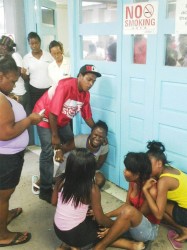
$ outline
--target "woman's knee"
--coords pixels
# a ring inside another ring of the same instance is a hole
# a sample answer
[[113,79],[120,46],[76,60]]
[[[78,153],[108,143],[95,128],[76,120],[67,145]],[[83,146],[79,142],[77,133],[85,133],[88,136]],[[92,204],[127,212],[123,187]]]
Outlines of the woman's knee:
[[104,176],[101,172],[97,172],[95,175],[95,183],[100,187],[98,188],[102,188],[105,184],[106,180]]
[[120,218],[126,218],[124,219],[135,217],[133,216],[137,213],[137,209],[132,206],[128,204],[126,204],[121,210],[120,216],[122,217]]

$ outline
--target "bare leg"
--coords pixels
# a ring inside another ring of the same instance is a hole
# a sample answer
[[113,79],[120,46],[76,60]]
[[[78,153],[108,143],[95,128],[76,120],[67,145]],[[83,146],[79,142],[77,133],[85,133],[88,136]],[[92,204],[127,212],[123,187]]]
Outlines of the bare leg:
[[123,209],[115,222],[114,222],[113,226],[109,229],[108,234],[92,249],[97,250],[103,250],[107,247],[113,244],[122,234],[123,233],[127,231],[130,227],[134,227],[138,226],[141,222],[142,218],[142,213],[132,206],[128,205],[126,205],[124,211]]
[[[7,229],[7,222],[9,210],[9,200],[11,196],[15,189],[14,187],[14,189],[2,190],[0,190],[0,244],[7,244],[9,243],[15,238],[16,234],[17,233],[11,232]],[[24,239],[24,237],[26,238],[28,236],[23,236]]]
[[131,250],[141,250],[145,248],[145,246],[143,242],[138,242],[132,241],[122,238],[121,238],[117,240],[110,245],[111,246],[117,248],[119,248]]
[[184,227],[178,224],[173,220],[172,215],[174,204],[175,203],[169,202],[168,202],[166,206],[166,208],[164,216],[164,222],[165,220],[167,224],[179,230],[180,231],[179,235],[180,236],[176,238],[176,241],[178,241],[182,242],[186,240],[187,240],[187,227]]
[[58,248],[55,249],[58,250],[78,250],[81,248],[72,247],[63,242],[62,243]]
[[120,215],[123,210],[124,210],[126,206],[127,206],[129,205],[125,203],[116,209],[109,212],[105,214],[107,217],[116,217]]

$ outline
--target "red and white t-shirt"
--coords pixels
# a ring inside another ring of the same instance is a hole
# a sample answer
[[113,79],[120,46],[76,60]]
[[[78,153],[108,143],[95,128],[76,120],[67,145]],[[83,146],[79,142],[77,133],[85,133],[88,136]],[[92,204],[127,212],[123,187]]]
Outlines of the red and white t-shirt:
[[86,91],[79,92],[78,87],[78,82],[77,78],[67,78],[59,81],[58,85],[53,86],[47,91],[44,94],[36,103],[33,112],[39,113],[43,109],[45,109],[45,117],[44,121],[43,121],[38,124],[39,126],[48,128],[50,127],[48,118],[50,113],[51,113],[57,116],[57,125],[62,127],[68,124],[71,119],[80,111],[82,117],[86,120],[91,118],[92,114],[90,104],[90,95],[89,91],[85,92]]

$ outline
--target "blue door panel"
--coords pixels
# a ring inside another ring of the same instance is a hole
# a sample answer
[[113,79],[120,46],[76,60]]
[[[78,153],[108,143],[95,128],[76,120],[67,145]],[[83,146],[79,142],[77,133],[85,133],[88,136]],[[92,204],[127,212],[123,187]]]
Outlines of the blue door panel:
[[[119,169],[120,137],[120,114],[121,76],[121,52],[120,48],[121,48],[120,42],[121,38],[121,25],[119,25],[119,22],[111,23],[91,23],[81,24],[79,20],[81,19],[79,16],[80,11],[81,1],[77,1],[73,3],[76,14],[74,20],[74,29],[71,33],[74,38],[73,49],[76,60],[76,62],[73,62],[76,76],[76,74],[81,66],[85,64],[91,64],[95,65],[97,69],[101,72],[102,76],[100,79],[99,77],[90,91],[91,97],[91,104],[93,117],[95,121],[102,120],[106,122],[108,126],[109,130],[108,135],[109,149],[109,153],[106,162],[102,168],[102,170],[105,174],[106,178],[119,185]],[[82,46],[82,36],[88,36],[91,35],[100,35],[104,36],[109,35],[117,35],[117,62],[113,62],[90,60],[82,58],[83,51]],[[85,133],[91,131],[80,116],[76,116],[74,125],[75,133]],[[121,16],[122,10],[118,4],[119,19]],[[72,6],[72,1],[68,1],[68,5]]]
[[164,9],[166,10],[166,4],[164,4],[164,8],[160,8],[159,25],[158,36],[157,53],[158,55],[156,65],[156,80],[155,91],[154,112],[153,137],[163,142],[167,150],[167,156],[173,165],[182,170],[187,172],[187,153],[186,149],[187,143],[187,76],[187,71],[186,67],[169,66],[165,66],[166,37],[166,35],[171,34],[175,34],[175,18],[167,18]]

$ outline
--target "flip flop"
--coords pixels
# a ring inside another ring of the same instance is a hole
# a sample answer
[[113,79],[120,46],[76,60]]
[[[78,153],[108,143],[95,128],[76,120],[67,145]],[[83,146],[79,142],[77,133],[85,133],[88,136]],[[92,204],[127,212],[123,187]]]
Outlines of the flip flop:
[[178,250],[182,249],[183,246],[182,243],[175,240],[175,237],[178,236],[177,232],[176,232],[173,230],[169,230],[167,234],[168,239],[173,247],[174,249]]
[[[39,176],[35,175],[33,175],[32,178],[32,193],[36,195],[39,195],[40,191],[39,192],[40,188],[40,187],[36,184],[39,179]],[[37,190],[35,190],[36,187]]]
[[[3,247],[16,245],[23,244],[27,242],[31,239],[31,234],[27,232],[21,233],[22,232],[17,232],[15,237],[10,243],[6,244],[0,244],[0,247]],[[20,239],[23,237],[25,236],[27,237],[23,240]]]
[[7,225],[13,220],[17,217],[23,212],[22,208],[16,208],[9,211],[13,213],[13,215],[9,221],[7,221]]

